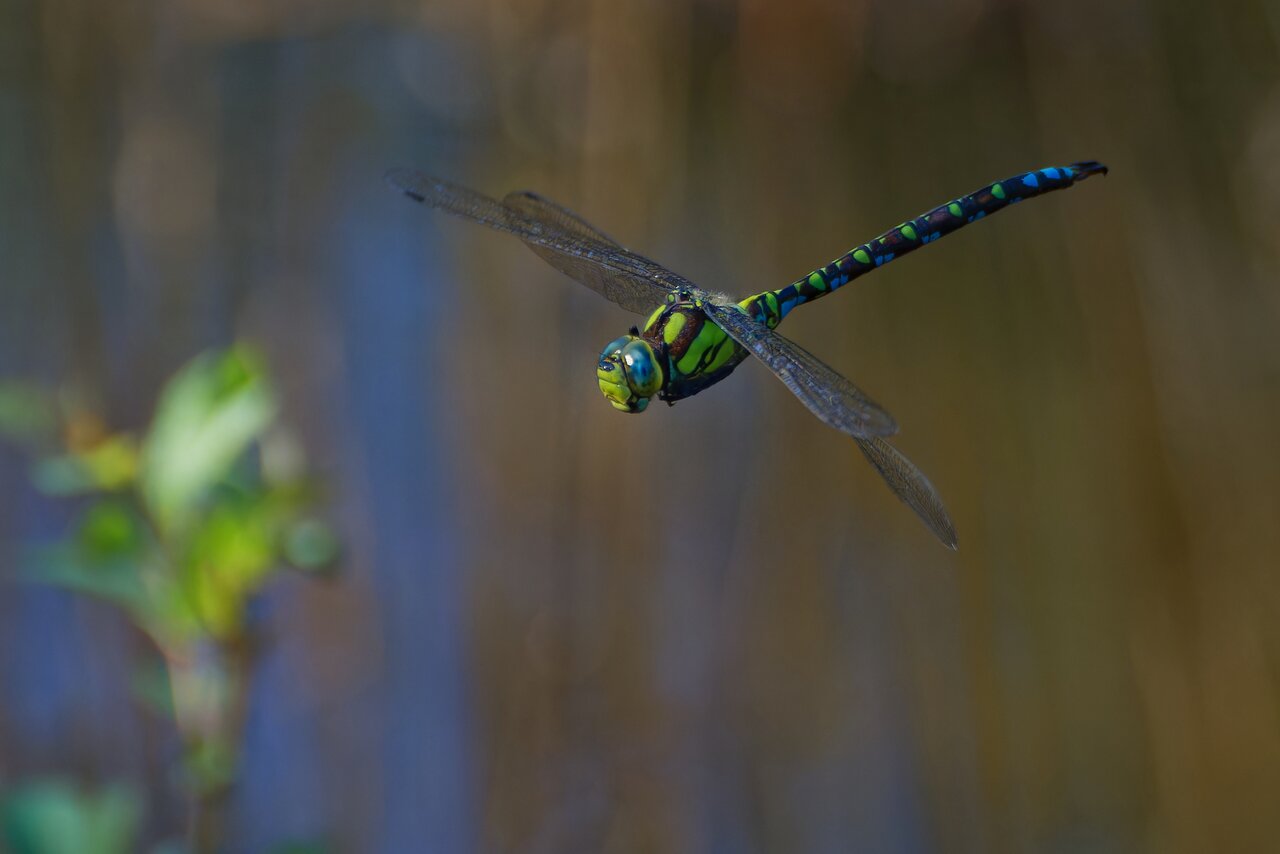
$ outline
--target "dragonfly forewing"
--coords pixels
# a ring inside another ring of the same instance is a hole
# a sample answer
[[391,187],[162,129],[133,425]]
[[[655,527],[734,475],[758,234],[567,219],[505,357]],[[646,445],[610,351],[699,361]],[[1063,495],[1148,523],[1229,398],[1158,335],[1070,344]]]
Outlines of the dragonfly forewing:
[[575,212],[533,191],[511,191],[502,200],[504,205],[518,212],[530,220],[545,223],[550,223],[566,231],[576,233],[615,247],[623,248],[619,241],[606,234]]
[[[622,307],[639,314],[646,314],[662,303],[671,289],[696,289],[689,281],[651,260],[622,248],[567,210],[530,194],[516,194],[521,198],[516,205],[505,204],[475,191],[411,169],[397,168],[386,172],[386,182],[413,200],[518,237],[552,266]],[[542,204],[530,204],[531,198]]]

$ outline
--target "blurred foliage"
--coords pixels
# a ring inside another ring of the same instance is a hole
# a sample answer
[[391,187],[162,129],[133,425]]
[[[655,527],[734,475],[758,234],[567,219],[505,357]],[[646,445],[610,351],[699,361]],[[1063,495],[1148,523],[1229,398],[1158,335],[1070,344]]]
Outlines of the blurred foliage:
[[[67,539],[34,552],[25,577],[92,595],[123,607],[166,655],[207,639],[230,641],[244,631],[246,608],[252,597],[287,563],[313,570],[333,558],[337,543],[326,526],[305,514],[316,495],[303,474],[287,470],[274,472],[251,459],[250,449],[274,428],[277,404],[257,353],[239,346],[223,353],[208,353],[191,362],[164,388],[150,429],[140,438],[124,433],[103,435],[92,441],[74,440],[74,428],[64,429],[64,447],[37,458],[31,471],[35,485],[50,496],[82,496],[91,500]],[[53,407],[34,389],[8,383],[0,400],[0,428],[17,440],[46,439],[54,421],[46,416]]]
[[83,789],[66,780],[48,779],[29,783],[12,792],[0,802],[0,824],[6,851],[12,854],[128,854],[137,850],[137,838],[143,810],[141,795],[130,787],[115,785],[96,790]]
[[[143,796],[136,788],[119,783],[95,788],[83,787],[59,777],[29,781],[0,798],[0,850],[7,854],[132,854],[139,851],[142,821],[145,814]],[[286,841],[270,849],[270,854],[325,854],[330,847],[317,841]],[[165,840],[150,848],[151,854],[187,854],[191,849],[182,840]]]
[[141,492],[162,534],[181,534],[190,528],[203,501],[216,486],[228,478],[234,464],[252,441],[263,434],[275,415],[276,404],[255,354],[241,349],[223,356],[205,355],[186,367],[166,388],[159,403],[156,418],[144,442],[141,456],[144,462],[140,483]]
[[[165,385],[150,427],[142,436],[104,431],[96,417],[61,404],[35,387],[12,382],[0,385],[0,431],[38,452],[31,468],[34,485],[51,497],[75,497],[84,504],[65,539],[31,550],[24,572],[25,579],[57,586],[116,605],[154,642],[161,660],[140,665],[133,685],[140,701],[154,711],[172,717],[183,740],[182,778],[194,796],[197,815],[214,807],[211,801],[235,780],[243,715],[255,642],[248,614],[253,598],[288,565],[314,571],[332,563],[338,543],[328,527],[309,513],[317,498],[290,437],[276,423],[278,405],[260,356],[250,347],[238,346],[198,356]],[[113,789],[93,800],[51,783],[14,802],[31,851],[116,851],[114,839],[126,840],[132,801]],[[107,824],[123,829],[116,835],[94,831],[104,848],[63,847],[43,828],[64,821],[67,835]],[[217,833],[214,829],[194,833],[196,851],[208,848]]]

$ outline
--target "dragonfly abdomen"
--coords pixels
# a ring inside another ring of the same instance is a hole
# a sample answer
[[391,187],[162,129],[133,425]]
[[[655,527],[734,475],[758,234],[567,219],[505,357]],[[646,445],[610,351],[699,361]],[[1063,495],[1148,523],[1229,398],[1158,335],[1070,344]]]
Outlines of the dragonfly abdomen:
[[1095,161],[1085,161],[1061,167],[1049,167],[1025,173],[995,182],[972,193],[953,200],[892,228],[873,240],[858,246],[839,258],[782,289],[759,294],[742,303],[760,320],[773,327],[797,306],[817,299],[841,287],[856,278],[922,246],[1021,200],[1068,187],[1095,174],[1108,172],[1104,165]]

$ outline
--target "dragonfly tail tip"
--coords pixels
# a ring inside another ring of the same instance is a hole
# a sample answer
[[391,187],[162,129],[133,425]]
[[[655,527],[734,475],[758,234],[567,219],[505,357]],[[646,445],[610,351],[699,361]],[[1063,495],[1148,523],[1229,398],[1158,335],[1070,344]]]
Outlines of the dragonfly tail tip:
[[1094,174],[1099,174],[1106,176],[1110,169],[1104,164],[1098,161],[1081,161],[1071,164],[1071,168],[1075,175],[1075,180],[1082,180]]

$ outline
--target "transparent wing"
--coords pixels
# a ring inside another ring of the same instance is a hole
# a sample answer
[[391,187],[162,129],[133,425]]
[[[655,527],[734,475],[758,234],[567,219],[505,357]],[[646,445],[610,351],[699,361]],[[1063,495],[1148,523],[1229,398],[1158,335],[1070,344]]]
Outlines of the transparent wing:
[[677,288],[698,290],[691,282],[648,259],[620,247],[571,212],[532,194],[513,194],[515,204],[502,203],[477,192],[410,169],[398,168],[386,172],[385,179],[390,185],[415,201],[517,236],[552,266],[622,307],[643,315],[664,302],[668,292]]
[[[504,197],[502,204],[530,221],[550,229],[557,229],[606,246],[616,251],[620,250],[643,262],[655,272],[663,269],[657,263],[624,249],[617,241],[600,231],[574,212],[532,191],[515,191]],[[569,255],[525,239],[527,246],[548,264],[576,281],[583,283],[616,302],[622,302],[606,291],[607,282],[597,284],[601,269],[592,262],[575,255]],[[645,304],[634,311],[645,314],[661,303],[661,299],[653,300],[646,294],[638,299]],[[665,289],[662,294],[665,299]]]
[[894,419],[849,381],[801,347],[753,319],[735,306],[707,304],[703,308],[714,322],[768,366],[809,409],[823,421],[852,437],[864,455],[898,497],[909,506],[943,544],[953,549],[958,545],[955,530],[938,494],[927,478],[909,460],[880,437],[894,434],[897,429]]
[[552,224],[566,231],[590,238],[615,247],[621,247],[620,243],[591,224],[582,217],[569,209],[532,191],[525,190],[508,193],[501,202],[509,208],[517,211],[531,220]]
[[878,438],[865,439],[854,437],[861,451],[897,496],[915,513],[943,544],[954,550],[957,546],[957,535],[940,497],[928,479],[913,463],[885,441]]
[[799,345],[758,322],[736,306],[707,303],[702,306],[712,320],[768,367],[801,401],[814,414],[825,423],[855,438],[867,438],[892,435],[898,431],[894,418],[852,383]]

